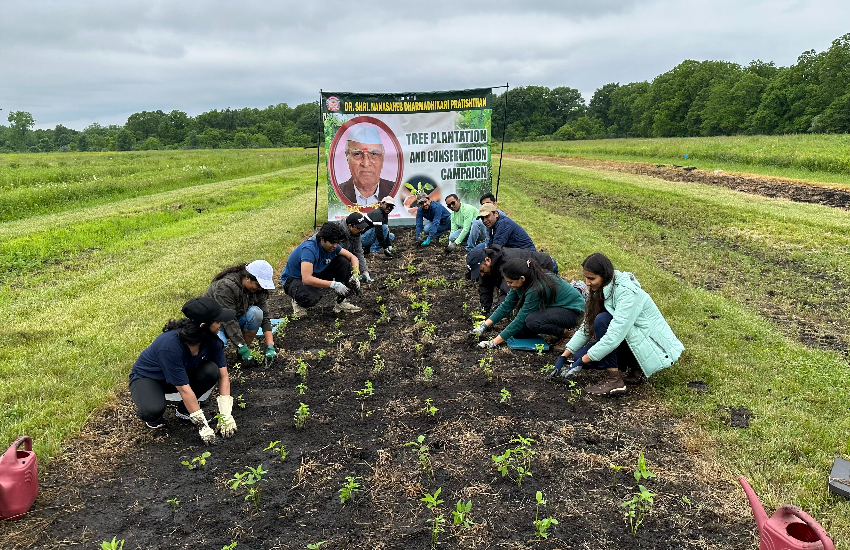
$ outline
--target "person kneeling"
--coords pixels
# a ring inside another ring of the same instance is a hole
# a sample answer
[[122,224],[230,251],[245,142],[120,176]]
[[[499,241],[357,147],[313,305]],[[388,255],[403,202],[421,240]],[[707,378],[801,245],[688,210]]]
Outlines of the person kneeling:
[[479,343],[480,348],[494,348],[514,336],[522,338],[537,337],[540,333],[561,337],[565,330],[576,327],[584,309],[584,300],[578,290],[555,274],[545,271],[535,259],[511,259],[503,264],[501,272],[510,289],[505,299],[489,318],[472,331],[479,336],[510,313],[516,307],[520,308],[517,315],[509,325],[496,337]]
[[206,444],[215,443],[216,437],[198,403],[206,399],[217,382],[220,391],[217,401],[220,416],[217,427],[223,437],[231,437],[236,431],[236,423],[232,416],[233,399],[230,394],[230,383],[224,355],[224,346],[218,336],[221,323],[235,319],[235,310],[222,308],[213,298],[199,297],[188,301],[181,309],[186,318],[168,321],[159,336],[140,355],[134,364],[129,377],[129,388],[139,416],[149,428],[154,429],[164,426],[163,414],[166,407],[166,394],[177,392],[182,400],[175,413],[178,418],[192,421],[199,429],[199,435]]
[[[586,391],[593,395],[606,395],[624,392],[626,388],[622,373],[638,367],[647,378],[659,370],[671,366],[684,351],[684,347],[674,334],[651,297],[646,293],[632,273],[616,271],[608,258],[600,253],[593,253],[581,264],[589,294],[583,324],[566,345],[566,350],[558,359],[552,374],[569,377],[579,372],[585,367],[606,370],[602,382],[588,387]],[[564,364],[571,359],[571,367],[564,372]]]
[[308,308],[315,306],[321,299],[320,288],[331,288],[338,296],[334,312],[357,312],[362,309],[350,303],[346,298],[351,288],[339,281],[347,281],[356,291],[360,292],[359,269],[359,262],[352,253],[342,248],[339,244],[346,237],[342,228],[336,222],[325,222],[316,235],[295,248],[288,258],[281,279],[285,293],[292,298],[293,319],[305,316]]

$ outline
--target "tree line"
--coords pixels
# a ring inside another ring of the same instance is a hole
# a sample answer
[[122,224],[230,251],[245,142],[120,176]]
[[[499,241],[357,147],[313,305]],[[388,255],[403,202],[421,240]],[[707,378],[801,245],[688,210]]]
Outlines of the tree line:
[[745,66],[723,61],[685,61],[649,82],[609,83],[596,90],[587,105],[577,90],[565,87],[551,89],[535,86],[511,89],[495,98],[492,125],[493,137],[510,141],[558,139],[562,140],[619,137],[675,137],[749,134],[850,133],[850,32],[833,41],[828,50],[818,53],[813,50],[804,52],[791,67],[778,67],[773,63],[756,60]]

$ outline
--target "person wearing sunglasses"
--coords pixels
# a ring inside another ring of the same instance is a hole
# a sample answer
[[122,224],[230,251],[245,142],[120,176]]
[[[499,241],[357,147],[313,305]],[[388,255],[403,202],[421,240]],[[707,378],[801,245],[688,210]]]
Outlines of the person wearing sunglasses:
[[351,175],[349,179],[339,185],[340,196],[353,205],[366,206],[373,206],[379,202],[379,197],[391,196],[396,183],[381,177],[384,162],[385,150],[379,133],[376,127],[368,124],[358,124],[353,127],[348,135],[345,148],[345,153]]
[[464,246],[467,252],[472,250],[477,243],[473,239],[471,232],[471,227],[478,215],[478,208],[472,205],[461,203],[457,194],[449,194],[445,200],[446,205],[451,211],[450,219],[451,223],[451,232],[449,236],[448,252],[455,252],[460,246]]
[[236,317],[222,324],[218,335],[224,345],[230,340],[236,348],[237,353],[246,367],[254,366],[255,362],[251,354],[251,346],[259,328],[262,328],[266,346],[264,357],[269,360],[276,356],[267,302],[269,295],[268,290],[275,289],[272,266],[266,260],[256,260],[246,264],[238,264],[224,269],[215,276],[203,296],[214,299],[223,308],[236,310]]
[[449,232],[451,225],[450,216],[450,212],[437,201],[433,201],[427,193],[418,193],[416,196],[417,212],[415,226],[415,233],[417,241],[422,246],[428,246],[432,240],[436,241],[441,235]]
[[361,235],[361,240],[364,252],[367,254],[372,252],[377,253],[381,251],[387,258],[392,258],[392,246],[395,236],[389,229],[389,215],[395,207],[394,198],[386,195],[380,202],[377,207],[365,215],[372,221],[372,227],[366,231]]

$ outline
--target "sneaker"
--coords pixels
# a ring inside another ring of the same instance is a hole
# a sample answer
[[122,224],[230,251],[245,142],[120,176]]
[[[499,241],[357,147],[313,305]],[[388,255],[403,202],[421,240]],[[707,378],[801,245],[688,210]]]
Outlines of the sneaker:
[[294,320],[303,317],[307,316],[307,309],[301,306],[297,303],[295,299],[292,299],[292,306],[293,310],[292,319]]
[[612,372],[606,369],[605,371],[604,378],[598,383],[587,387],[586,392],[592,395],[611,395],[624,392],[626,391],[626,386],[623,380],[621,371]]
[[154,430],[165,426],[165,421],[163,417],[161,417],[155,421],[147,422],[146,421],[146,425],[149,429]]
[[191,418],[188,411],[182,402],[177,405],[175,412],[175,416],[179,419],[186,421],[192,422]]
[[361,311],[361,308],[356,306],[352,304],[346,299],[341,302],[336,304],[333,309],[334,313],[346,312],[347,313],[356,313]]

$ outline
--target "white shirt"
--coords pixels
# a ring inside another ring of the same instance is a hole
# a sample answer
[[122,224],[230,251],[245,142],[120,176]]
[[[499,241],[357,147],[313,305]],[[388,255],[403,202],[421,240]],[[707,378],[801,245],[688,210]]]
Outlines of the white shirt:
[[375,204],[379,201],[377,194],[377,186],[375,192],[372,196],[366,197],[362,196],[356,186],[354,187],[355,191],[356,203],[361,206],[367,206]]

